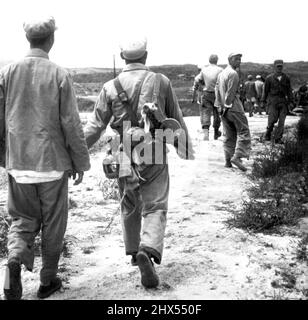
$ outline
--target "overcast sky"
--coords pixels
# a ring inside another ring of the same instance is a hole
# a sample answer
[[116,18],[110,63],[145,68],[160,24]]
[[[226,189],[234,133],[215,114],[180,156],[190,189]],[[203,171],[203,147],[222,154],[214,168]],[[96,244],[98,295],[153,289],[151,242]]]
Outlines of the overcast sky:
[[243,52],[242,62],[272,63],[274,59],[281,58],[288,62],[301,60],[308,61],[307,27],[308,1],[304,0],[192,0],[51,0],[1,0],[0,35],[1,44],[0,60],[15,60],[24,56],[28,49],[28,44],[22,27],[23,21],[33,16],[46,15],[54,15],[58,27],[55,44],[50,54],[50,59],[65,67],[112,67],[115,54],[117,67],[123,67],[123,62],[119,56],[119,44],[121,37],[131,29],[139,29],[148,38],[148,65],[175,64],[206,64],[211,53],[219,54],[219,63],[226,63],[228,54],[235,51]]

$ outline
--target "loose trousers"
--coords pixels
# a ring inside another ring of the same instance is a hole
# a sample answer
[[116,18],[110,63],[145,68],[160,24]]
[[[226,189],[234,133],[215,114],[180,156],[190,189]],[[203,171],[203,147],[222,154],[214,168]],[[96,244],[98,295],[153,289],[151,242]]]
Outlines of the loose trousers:
[[8,194],[8,210],[9,214],[12,218],[12,222],[8,236],[8,247],[9,255],[8,260],[15,258],[19,259],[26,267],[30,272],[33,268],[34,260],[34,242],[37,235],[41,230],[42,268],[40,272],[40,280],[43,285],[48,285],[52,279],[56,276],[58,269],[58,264],[63,244],[64,235],[66,230],[68,214],[68,176],[66,172],[60,180],[50,182],[33,184],[22,184],[16,183],[15,179],[10,175],[8,181],[9,185]]
[[233,156],[241,158],[249,158],[251,147],[251,139],[248,121],[244,112],[237,112],[230,109],[222,116],[223,130],[224,137],[223,138],[223,144],[225,156],[226,159],[231,159]]
[[215,99],[215,93],[213,92],[204,92],[202,98],[202,105],[200,105],[200,117],[201,125],[203,129],[207,129],[210,127],[211,123],[211,116],[213,113],[213,129],[218,130],[220,126],[221,122],[218,110],[214,105]]
[[142,179],[140,179],[140,186],[134,190],[125,190],[124,196],[124,186],[123,181],[119,180],[119,188],[121,197],[124,197],[121,203],[121,217],[126,254],[136,254],[140,249],[144,249],[152,255],[156,263],[160,264],[162,257],[168,207],[169,185],[169,179],[168,164],[155,165],[155,164],[146,166],[145,169],[139,172]]
[[283,135],[284,129],[285,120],[288,113],[288,107],[287,103],[282,103],[270,102],[268,108],[268,117],[267,134],[270,138],[271,133],[273,130],[275,124],[278,120],[277,130],[276,128],[275,136],[275,140],[277,139],[281,139]]

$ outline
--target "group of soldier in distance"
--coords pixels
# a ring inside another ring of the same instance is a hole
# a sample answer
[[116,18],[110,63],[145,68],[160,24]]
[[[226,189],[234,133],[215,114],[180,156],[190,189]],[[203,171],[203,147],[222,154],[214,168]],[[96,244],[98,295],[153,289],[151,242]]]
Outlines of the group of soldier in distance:
[[[35,237],[40,234],[42,266],[40,272],[40,283],[36,294],[39,299],[47,298],[62,287],[62,281],[57,272],[68,220],[68,178],[75,180],[74,186],[83,182],[84,172],[90,170],[91,160],[88,151],[110,127],[118,138],[111,136],[108,140],[112,146],[103,162],[103,169],[107,178],[117,179],[120,195],[121,220],[125,254],[131,257],[131,265],[139,267],[141,283],[146,289],[156,288],[161,283],[154,266],[162,262],[168,208],[169,188],[168,144],[172,144],[181,160],[195,160],[195,153],[182,112],[170,80],[165,75],[151,71],[146,65],[147,55],[147,38],[130,36],[121,43],[119,52],[126,65],[118,76],[104,84],[97,98],[94,109],[84,127],[81,122],[71,76],[67,71],[49,60],[49,52],[54,46],[56,25],[54,17],[45,17],[40,19],[25,21],[23,27],[30,49],[25,58],[5,66],[0,71],[0,165],[5,168],[8,178],[8,194],[7,211],[12,220],[8,235],[8,255],[3,292],[6,300],[20,300],[23,295],[21,269],[32,271],[35,263],[34,247]],[[214,140],[222,137],[226,168],[235,166],[244,172],[248,169],[242,159],[248,159],[251,151],[251,138],[248,121],[240,94],[240,83],[239,70],[243,53],[235,52],[228,56],[228,66],[223,69],[217,65],[218,55],[212,54],[209,58],[209,65],[201,69],[195,80],[194,86],[197,91],[203,139],[208,141],[210,125],[214,126]],[[282,143],[285,116],[293,109],[294,101],[289,77],[283,71],[283,60],[275,60],[274,71],[263,81],[258,75],[255,82],[250,75],[243,87],[245,94],[245,107],[250,116],[267,111],[268,121],[264,139],[278,144]],[[307,87],[301,87],[299,95],[300,103],[307,102]],[[272,132],[277,121],[277,129]]]
[[[265,78],[260,75],[256,75],[254,80],[253,75],[249,74],[246,80],[240,81],[240,61],[237,65],[234,61],[236,56],[239,60],[242,56],[240,53],[236,54],[233,53],[228,56],[229,64],[223,71],[221,67],[217,66],[218,56],[213,53],[209,58],[209,64],[203,67],[198,66],[199,74],[195,77],[193,87],[193,97],[192,102],[199,105],[202,134],[205,141],[209,141],[209,129],[211,122],[211,116],[213,116],[212,125],[214,129],[214,139],[216,140],[222,135],[219,129],[221,121],[223,123],[224,135],[225,167],[232,167],[232,163],[236,165],[241,171],[246,171],[246,167],[242,164],[241,158],[249,157],[250,147],[250,136],[248,123],[245,112],[252,118],[255,114],[261,115],[266,114],[268,119],[266,130],[261,140],[264,141],[272,141],[276,144],[283,144],[284,123],[287,115],[298,115],[308,110],[308,104],[307,83],[302,84],[298,90],[292,90],[290,78],[283,71],[284,64],[283,60],[275,60],[273,64],[273,72]],[[232,108],[226,102],[229,98],[232,103]],[[221,96],[223,96],[225,103],[221,104]],[[233,72],[227,72],[231,65]],[[229,79],[226,79],[226,73]],[[241,146],[241,150],[237,149]]]

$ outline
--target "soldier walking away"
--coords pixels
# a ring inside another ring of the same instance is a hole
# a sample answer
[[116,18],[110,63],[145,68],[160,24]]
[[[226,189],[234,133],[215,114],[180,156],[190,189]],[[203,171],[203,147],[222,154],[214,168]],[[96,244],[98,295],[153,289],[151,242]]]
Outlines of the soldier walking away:
[[268,104],[268,120],[267,129],[264,137],[265,141],[270,141],[272,137],[272,132],[275,124],[278,123],[274,138],[274,142],[279,144],[283,144],[282,138],[284,130],[284,125],[286,117],[288,113],[289,104],[293,104],[293,97],[291,85],[289,77],[284,73],[282,72],[284,63],[283,64],[283,60],[274,60],[274,72],[266,77],[264,87],[263,95],[262,100],[263,104],[267,102]]
[[254,112],[254,109],[256,101],[257,94],[256,90],[255,83],[253,80],[253,76],[252,75],[248,75],[247,80],[244,84],[244,91],[247,108],[249,113],[249,117],[252,117]]
[[[181,127],[182,133],[186,136],[185,153],[181,152],[183,159],[194,159],[193,152],[184,120],[175,94],[170,81],[166,76],[153,72],[145,65],[148,53],[146,49],[147,43],[146,39],[142,37],[135,38],[131,37],[121,47],[121,58],[125,60],[126,66],[115,80],[111,80],[104,84],[95,106],[93,113],[85,128],[86,140],[89,148],[96,142],[109,123],[112,129],[118,132],[124,147],[126,134],[131,130],[126,130],[125,121],[132,124],[131,129],[136,131],[146,130],[146,126],[142,127],[142,115],[145,104],[153,101],[153,95],[157,98],[156,106],[164,116],[177,120]],[[160,163],[154,162],[150,163],[138,162],[133,156],[129,159],[132,172],[136,172],[134,183],[130,180],[134,175],[121,176],[119,171],[118,183],[121,196],[121,217],[126,255],[132,255],[131,263],[139,267],[141,275],[141,284],[147,288],[156,288],[159,284],[159,279],[153,263],[160,264],[162,259],[165,231],[167,219],[169,184],[169,175],[166,154],[166,147],[162,148],[164,160]],[[156,159],[156,148],[152,159]],[[157,86],[157,79],[160,79]],[[157,93],[155,88],[159,88]]]
[[54,43],[55,20],[51,17],[23,23],[26,37],[30,44],[30,51],[24,59],[3,68],[0,72],[0,140],[5,140],[5,167],[8,173],[8,213],[12,218],[12,222],[8,236],[8,262],[4,290],[6,300],[18,300],[22,297],[21,264],[25,266],[27,270],[32,271],[34,262],[34,243],[36,235],[41,231],[42,266],[40,273],[40,284],[37,294],[38,298],[46,298],[56,291],[61,288],[61,279],[57,276],[59,259],[62,250],[64,234],[66,230],[68,214],[68,179],[71,175],[77,184],[82,183],[84,171],[89,170],[90,166],[89,156],[77,107],[77,103],[71,79],[66,70],[49,61],[48,54]]
[[258,110],[259,115],[262,115],[262,103],[261,103],[263,92],[264,86],[264,82],[262,81],[262,77],[259,75],[256,76],[255,86],[257,95],[256,98],[257,112]]
[[198,81],[197,83],[197,78],[202,69],[202,66],[200,65],[197,66],[198,70],[198,74],[194,79],[193,88],[193,94],[192,103],[197,103],[199,110],[200,120],[201,124],[201,128],[203,131],[202,126],[203,128],[202,121],[203,117],[202,116],[202,98],[204,86],[204,81]]
[[[194,80],[193,89],[193,94],[192,103],[197,103],[201,108],[202,102],[202,94],[204,86],[204,82],[201,82],[196,85],[196,76]],[[197,66],[198,72],[198,76],[202,69],[202,66],[200,65]]]
[[217,66],[218,58],[217,54],[212,54],[209,58],[209,65],[203,68],[199,74],[195,77],[194,87],[198,87],[202,84],[204,84],[202,95],[202,104],[200,110],[200,116],[202,128],[204,136],[203,140],[209,140],[209,130],[211,122],[211,116],[213,113],[213,117],[214,139],[217,140],[221,136],[220,127],[221,120],[217,109],[214,105],[215,99],[215,87],[218,75],[223,70],[221,67]]
[[249,127],[242,103],[241,103],[239,95],[239,76],[236,70],[240,66],[242,54],[238,53],[231,53],[228,58],[230,64],[219,74],[216,87],[215,86],[216,98],[215,104],[220,110],[223,125],[224,137],[223,146],[224,144],[225,162],[225,167],[231,168],[233,163],[235,165],[242,171],[246,171],[247,169],[242,162],[242,158],[249,158],[251,147],[251,140]]

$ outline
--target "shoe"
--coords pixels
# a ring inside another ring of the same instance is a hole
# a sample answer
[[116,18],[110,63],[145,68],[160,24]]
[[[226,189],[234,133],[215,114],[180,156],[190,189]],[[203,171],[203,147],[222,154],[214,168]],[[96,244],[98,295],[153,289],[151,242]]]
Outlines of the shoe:
[[143,251],[139,251],[136,257],[138,266],[140,270],[141,276],[141,282],[144,287],[149,288],[154,288],[158,286],[159,284],[159,279],[156,273],[153,263],[147,253]]
[[242,163],[241,159],[239,158],[232,157],[230,161],[231,161],[232,164],[236,165],[239,169],[243,171],[247,171],[247,169]]
[[12,260],[8,262],[7,268],[6,272],[9,274],[6,274],[8,281],[4,281],[6,282],[4,286],[4,295],[6,300],[20,300],[22,296],[22,292],[21,273],[21,264],[15,260]]
[[209,141],[209,129],[203,129],[203,140],[205,141]]
[[214,136],[214,140],[217,140],[221,135],[221,131],[217,130],[215,130]]
[[225,163],[225,167],[228,168],[232,168],[233,167],[231,162],[230,159],[226,159]]
[[134,266],[138,266],[136,255],[137,254],[133,254],[131,260],[131,265]]
[[280,139],[275,139],[275,144],[284,144],[284,142],[279,138]]
[[57,277],[52,280],[51,280],[49,285],[45,286],[41,285],[40,286],[37,292],[37,297],[41,299],[47,298],[48,297],[52,294],[58,290],[62,287],[62,282],[60,278]]

